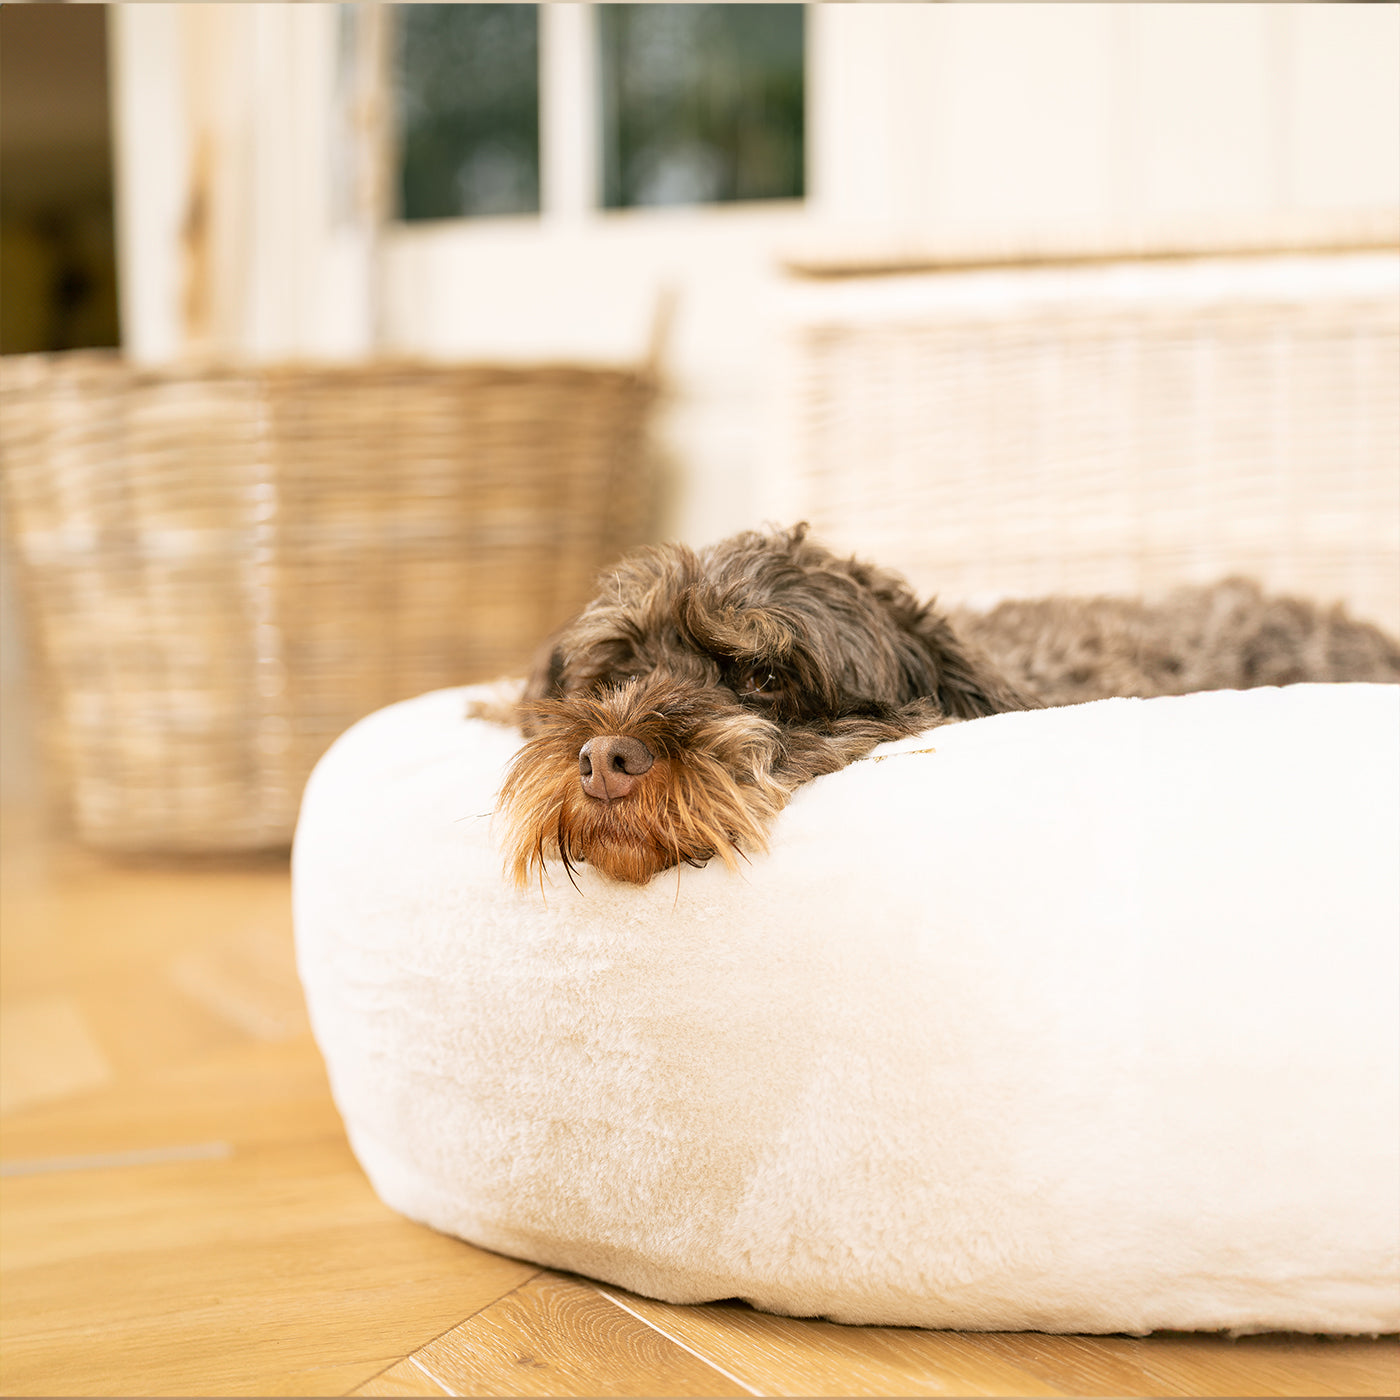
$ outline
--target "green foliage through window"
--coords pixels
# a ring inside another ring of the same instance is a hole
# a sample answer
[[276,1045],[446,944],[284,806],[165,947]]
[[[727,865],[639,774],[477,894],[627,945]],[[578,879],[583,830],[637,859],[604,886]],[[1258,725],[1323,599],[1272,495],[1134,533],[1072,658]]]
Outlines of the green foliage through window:
[[539,10],[534,4],[415,4],[392,6],[397,41],[394,81],[399,148],[400,216],[408,220],[533,213],[539,210]]
[[[609,208],[800,198],[805,192],[804,74],[805,8],[802,4],[595,4],[602,205]],[[539,6],[532,4],[409,4],[390,6],[395,32],[394,92],[399,146],[399,214],[408,220],[535,213],[540,209]]]
[[799,4],[610,4],[597,6],[603,126],[603,204],[611,208],[802,197],[804,190],[804,7]]

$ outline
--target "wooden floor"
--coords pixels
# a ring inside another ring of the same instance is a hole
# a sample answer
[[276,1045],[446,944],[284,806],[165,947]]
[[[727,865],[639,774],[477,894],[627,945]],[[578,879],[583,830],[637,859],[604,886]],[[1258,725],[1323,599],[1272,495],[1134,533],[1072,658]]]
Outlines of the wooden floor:
[[854,1328],[761,1315],[741,1306],[673,1307],[484,1252],[398,1218],[376,1200],[348,1151],[306,1023],[293,970],[286,863],[171,867],[116,865],[74,850],[13,819],[3,831],[1,1116],[4,1177],[0,1184],[0,1389],[20,1395],[1392,1395],[1400,1391],[1400,1345],[1395,1341],[1157,1336],[1145,1339],[964,1334]]

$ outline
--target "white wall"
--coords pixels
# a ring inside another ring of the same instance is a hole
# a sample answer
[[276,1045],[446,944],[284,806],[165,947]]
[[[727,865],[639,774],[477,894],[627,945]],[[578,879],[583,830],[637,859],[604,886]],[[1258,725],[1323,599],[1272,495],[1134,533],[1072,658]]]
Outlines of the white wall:
[[1072,220],[1099,223],[1400,204],[1400,14],[1394,6],[1253,4],[823,6],[817,19],[819,173],[824,211],[846,220],[941,232]]
[[[663,437],[677,476],[668,529],[696,541],[754,522],[764,509],[782,254],[793,249],[914,246],[985,239],[1024,246],[1072,228],[1099,242],[1164,224],[1200,231],[1306,212],[1400,211],[1400,8],[1386,5],[812,5],[809,9],[810,199],[799,203],[688,210],[595,211],[590,206],[592,140],[588,6],[548,5],[544,18],[543,216],[387,226],[375,247],[364,206],[337,209],[328,176],[336,143],[370,142],[362,125],[337,125],[333,67],[333,7],[125,5],[116,9],[128,342],[136,355],[159,358],[184,346],[269,357],[389,351],[448,357],[638,359],[645,353],[654,309],[668,287],[680,297],[667,360],[673,389]],[[191,252],[187,213],[199,182],[210,222],[204,246]],[[199,169],[200,142],[219,151],[215,170]]]

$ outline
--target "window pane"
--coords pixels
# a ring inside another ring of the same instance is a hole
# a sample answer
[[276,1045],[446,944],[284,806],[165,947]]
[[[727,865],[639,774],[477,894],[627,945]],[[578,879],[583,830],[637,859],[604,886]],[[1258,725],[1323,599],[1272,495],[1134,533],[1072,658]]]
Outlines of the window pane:
[[531,4],[417,4],[391,7],[397,33],[395,88],[399,149],[400,213],[405,220],[532,213],[539,210],[538,6]]
[[597,6],[603,117],[605,207],[622,207],[801,197],[804,192],[804,7],[799,4],[611,4]]

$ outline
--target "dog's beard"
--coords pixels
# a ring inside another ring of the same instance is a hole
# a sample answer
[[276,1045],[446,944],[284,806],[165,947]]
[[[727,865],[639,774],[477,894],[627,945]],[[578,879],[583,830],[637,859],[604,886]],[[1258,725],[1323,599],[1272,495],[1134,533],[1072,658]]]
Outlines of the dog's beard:
[[[584,862],[615,880],[641,885],[663,870],[682,863],[699,865],[716,856],[733,869],[747,852],[764,850],[768,825],[803,777],[787,778],[777,769],[786,747],[782,728],[708,688],[653,675],[595,694],[532,702],[522,708],[530,737],[509,766],[498,803],[508,866],[517,885],[528,885],[550,859],[560,859],[572,878],[573,866]],[[645,743],[655,759],[627,796],[605,802],[586,795],[580,783],[579,751],[595,735],[624,733]]]

